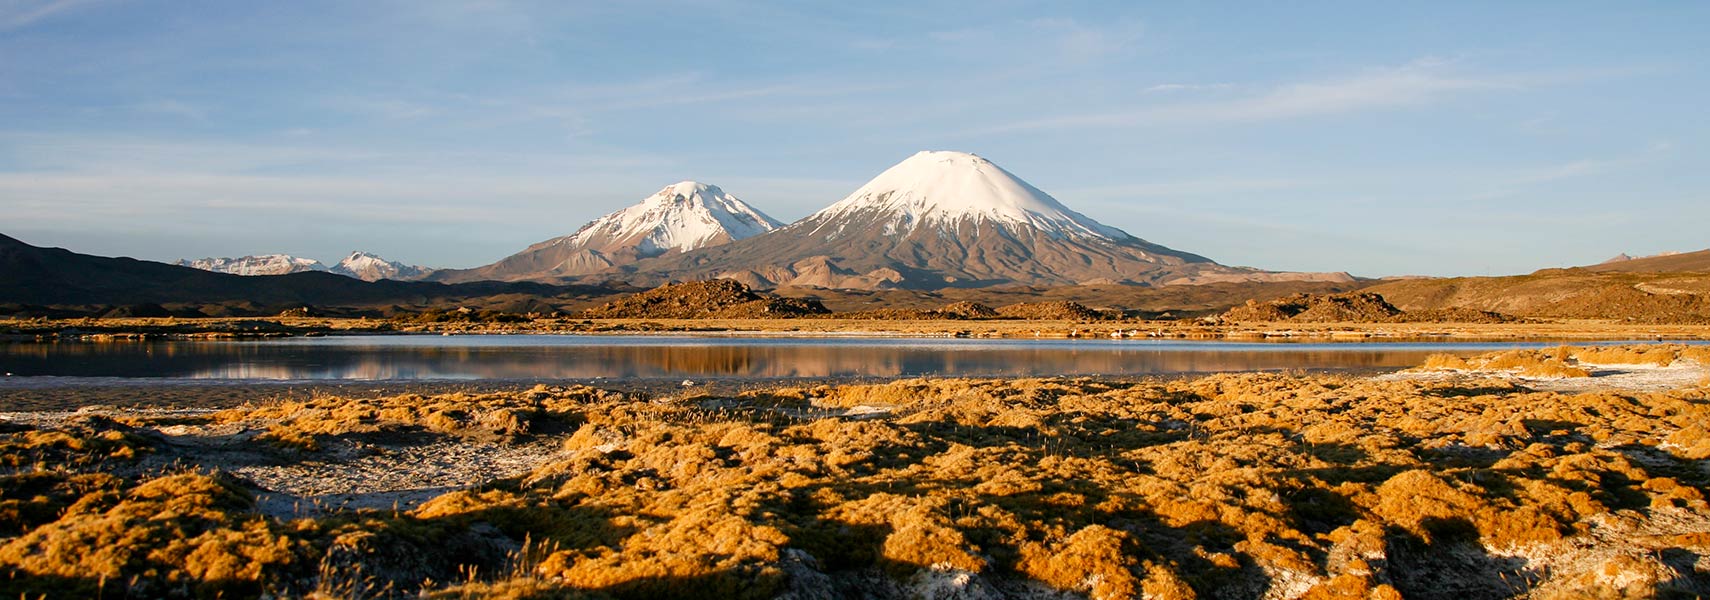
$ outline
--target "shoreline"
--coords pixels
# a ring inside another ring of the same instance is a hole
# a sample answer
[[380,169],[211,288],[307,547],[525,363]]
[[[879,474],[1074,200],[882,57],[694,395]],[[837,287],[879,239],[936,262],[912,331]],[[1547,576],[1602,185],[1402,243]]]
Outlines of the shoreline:
[[[683,395],[736,395],[775,388],[858,385],[880,385],[909,380],[954,381],[998,381],[992,376],[940,376],[918,377],[865,376],[807,377],[732,377],[693,377],[694,386],[684,386],[682,377],[662,377],[607,379],[395,380],[215,380],[55,377],[28,378],[43,385],[14,385],[20,377],[0,381],[0,422],[25,415],[75,414],[84,409],[133,411],[220,410],[278,402],[300,401],[329,396],[372,398],[416,394],[423,395],[512,393],[538,386],[589,386],[647,398],[666,398]],[[1285,370],[1259,370],[1221,373],[1195,372],[1164,374],[1034,377],[1028,379],[1076,381],[1085,380],[1125,383],[1176,381],[1224,374],[1293,372]],[[1401,369],[1359,367],[1355,368],[1306,370],[1303,374],[1360,377],[1382,376]]]
[[918,338],[951,337],[1021,339],[1141,338],[1145,339],[1222,340],[1318,339],[1352,341],[1375,339],[1535,340],[1626,340],[1679,341],[1710,340],[1710,325],[1664,325],[1588,320],[1539,320],[1523,323],[1317,323],[1257,322],[1214,324],[1190,321],[950,320],[888,320],[821,318],[773,319],[543,319],[525,323],[469,323],[401,324],[376,319],[272,318],[0,320],[0,344],[57,341],[117,342],[163,340],[250,341],[285,337],[431,335],[671,335],[749,337],[831,337]]

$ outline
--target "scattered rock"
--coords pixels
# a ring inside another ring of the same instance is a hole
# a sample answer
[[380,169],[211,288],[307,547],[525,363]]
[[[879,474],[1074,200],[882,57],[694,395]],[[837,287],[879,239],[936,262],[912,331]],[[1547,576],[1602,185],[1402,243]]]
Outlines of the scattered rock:
[[172,312],[157,304],[134,304],[113,308],[101,314],[101,318],[164,318],[174,316]]
[[977,302],[964,301],[948,304],[940,308],[937,312],[950,318],[969,319],[986,319],[997,318],[1001,316],[999,312],[988,306]]
[[668,319],[726,318],[797,318],[830,313],[816,300],[786,298],[755,293],[742,283],[726,279],[718,279],[665,285],[654,289],[624,297],[601,306],[583,311],[583,316],[589,318],[635,318]]
[[1103,313],[1076,302],[1068,301],[1056,301],[1052,302],[1038,302],[1013,304],[996,309],[997,313],[1003,317],[1027,320],[1093,320],[1105,318]]
[[1463,308],[1442,309],[1411,312],[1403,311],[1388,302],[1379,294],[1367,292],[1350,292],[1338,294],[1324,295],[1300,293],[1265,302],[1251,300],[1224,313],[1222,320],[1239,322],[1348,323],[1454,322],[1461,323],[1500,323],[1516,321],[1513,317],[1492,312]]
[[853,319],[894,320],[973,320],[1001,318],[1000,314],[988,306],[977,302],[964,301],[948,304],[940,308],[930,310],[885,308],[843,313],[838,314],[838,318]]

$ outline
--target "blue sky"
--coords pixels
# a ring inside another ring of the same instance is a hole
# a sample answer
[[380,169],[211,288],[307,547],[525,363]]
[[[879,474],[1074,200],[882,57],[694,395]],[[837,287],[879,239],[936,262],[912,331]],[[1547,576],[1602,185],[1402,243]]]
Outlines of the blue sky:
[[1089,216],[1155,242],[1234,264],[1291,270],[1344,270],[1367,276],[1507,274],[1634,254],[1710,248],[1710,72],[1710,4],[1693,2],[1315,3],[955,2],[256,2],[105,0],[0,0],[0,231],[38,245],[159,260],[281,252],[331,261],[356,248],[413,264],[460,268],[490,262],[689,178],[714,183],[786,222],[808,215],[919,149],[980,153]]

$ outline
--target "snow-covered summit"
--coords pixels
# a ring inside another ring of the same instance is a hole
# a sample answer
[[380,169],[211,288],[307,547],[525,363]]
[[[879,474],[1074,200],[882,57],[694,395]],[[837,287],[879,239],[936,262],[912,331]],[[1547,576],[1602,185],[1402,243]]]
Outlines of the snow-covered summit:
[[973,154],[950,151],[922,151],[884,171],[844,199],[805,219],[803,224],[814,227],[816,232],[849,217],[879,215],[884,221],[884,234],[905,234],[921,227],[934,227],[951,233],[964,223],[992,222],[1010,228],[1026,227],[1057,235],[1101,238],[1118,242],[1132,237],[1125,232],[1097,222],[1064,206],[1057,200],[986,159]]
[[473,269],[439,271],[430,279],[447,282],[490,280],[543,280],[592,274],[674,252],[688,252],[757,236],[780,228],[782,224],[716,186],[692,181],[683,181],[664,188],[636,204],[598,218],[572,233],[540,242],[495,263]]
[[433,270],[386,260],[376,255],[360,251],[353,251],[350,255],[331,268],[331,272],[352,277],[366,281],[376,281],[384,279],[401,280],[413,280],[423,278]]
[[672,250],[687,251],[707,246],[750,237],[776,229],[782,224],[716,186],[692,181],[684,181],[668,186],[637,204],[596,219],[560,242],[605,251],[621,247],[632,248],[641,255],[657,254]]
[[328,267],[317,260],[297,257],[286,254],[267,254],[246,256],[236,258],[222,257],[211,257],[193,260],[183,259],[173,264],[208,271],[248,276],[269,275],[279,275],[310,271],[329,271]]

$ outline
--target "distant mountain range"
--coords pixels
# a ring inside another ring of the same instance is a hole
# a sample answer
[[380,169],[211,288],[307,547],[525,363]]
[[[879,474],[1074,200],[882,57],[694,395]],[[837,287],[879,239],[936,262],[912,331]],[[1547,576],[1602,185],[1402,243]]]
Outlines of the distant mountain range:
[[302,258],[284,254],[267,254],[233,258],[225,257],[211,257],[199,259],[182,259],[172,264],[214,272],[247,276],[276,275],[303,272],[324,272],[330,270],[322,263],[313,259]]
[[572,234],[538,243],[498,262],[474,269],[438,271],[428,278],[441,281],[507,280],[654,285],[671,281],[728,278],[762,289],[792,286],[853,289],[979,287],[1016,284],[1049,286],[1085,284],[1171,285],[1228,282],[1305,281],[1354,281],[1347,273],[1282,273],[1220,265],[1204,257],[1157,245],[1078,213],[985,158],[958,152],[921,152],[890,168],[842,200],[787,227],[713,185],[687,181],[669,186],[638,204],[600,218]]
[[[891,167],[837,202],[788,226],[714,185],[691,180],[672,184],[636,204],[601,217],[566,235],[539,242],[495,263],[468,269],[433,269],[389,261],[367,252],[354,252],[334,266],[285,254],[179,260],[178,265],[213,272],[250,276],[314,273],[336,274],[367,281],[425,281],[449,283],[492,281],[647,288],[676,280],[733,279],[758,289],[794,288],[931,290],[1017,286],[1046,287],[1098,285],[1154,286],[1288,282],[1355,283],[1348,273],[1279,272],[1220,264],[1203,256],[1159,245],[1087,217],[985,158],[961,152],[922,151]],[[1661,272],[1710,270],[1710,250],[1635,258],[1625,255],[1583,268],[1594,271]]]
[[605,297],[616,293],[613,289],[521,283],[484,282],[448,285],[439,283],[384,280],[369,282],[327,272],[310,271],[277,275],[242,276],[143,260],[85,255],[64,249],[36,247],[0,234],[0,304],[52,306],[68,306],[156,304],[174,306],[208,306],[237,314],[272,314],[286,308],[306,306],[364,307],[385,311],[398,306],[420,308],[480,300],[482,306],[521,311],[542,309],[540,299],[567,301],[588,297]]
[[1605,262],[1583,268],[1593,271],[1640,272],[1663,272],[1710,271],[1710,249],[1691,252],[1667,252],[1650,256],[1632,257],[1623,253]]
[[[370,303],[403,297],[410,304],[450,294],[437,283],[524,282],[617,289],[652,286],[672,281],[732,279],[760,289],[787,288],[938,290],[949,288],[1042,287],[1089,285],[1163,286],[1218,283],[1315,282],[1348,283],[1356,280],[1345,273],[1289,273],[1222,265],[1202,256],[1153,243],[1079,213],[985,158],[960,152],[920,152],[891,167],[838,202],[787,226],[716,186],[689,180],[670,185],[632,206],[601,217],[567,235],[540,242],[495,263],[471,269],[434,270],[390,261],[359,251],[330,267],[314,260],[280,254],[178,261],[178,266],[129,259],[96,257],[32,246],[7,238],[0,301],[33,303],[216,302],[241,299],[258,304],[351,302]],[[388,285],[363,288],[355,279]]]
[[433,273],[434,269],[408,265],[387,260],[369,253],[356,251],[331,268],[316,260],[283,254],[254,255],[235,258],[206,258],[191,260],[187,259],[176,261],[176,265],[220,273],[246,276],[279,275],[304,272],[326,272],[360,279],[364,281],[393,280],[409,281],[422,279]]
[[933,289],[1011,285],[1048,286],[1096,284],[1157,285],[1291,281],[1353,282],[1347,273],[1294,273],[1221,265],[1205,257],[1155,244],[1081,214],[987,159],[966,152],[920,152],[885,171],[837,203],[787,226],[716,186],[689,180],[670,185],[636,204],[594,220],[570,234],[539,242],[495,263],[475,268],[434,270],[391,263],[359,253],[333,267],[282,255],[181,262],[188,266],[241,274],[268,274],[321,269],[366,279],[428,280],[445,282],[510,281],[651,286],[673,281],[726,278],[757,288],[806,287],[845,289]]

